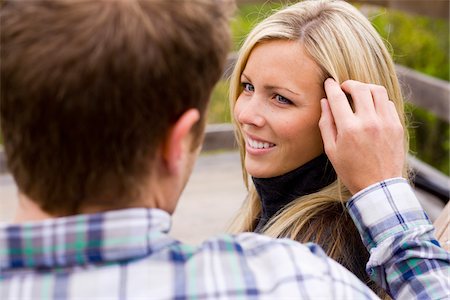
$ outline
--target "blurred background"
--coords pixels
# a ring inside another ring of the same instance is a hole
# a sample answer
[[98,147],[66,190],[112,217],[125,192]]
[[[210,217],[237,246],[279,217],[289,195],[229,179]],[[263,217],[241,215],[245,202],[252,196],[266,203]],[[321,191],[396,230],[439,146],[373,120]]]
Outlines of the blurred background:
[[[449,107],[450,102],[449,27],[449,0],[409,0],[369,1],[350,1],[366,15],[386,42],[396,64],[406,99],[406,108],[409,118],[409,133],[411,137],[411,151],[410,161],[416,173],[415,185],[418,196],[432,221],[443,215],[443,208],[449,199],[450,152]],[[262,19],[284,6],[298,1],[237,0],[238,9],[231,23],[234,45],[229,57],[229,65],[223,77],[214,90],[208,114],[208,126],[203,150],[173,218],[172,235],[185,242],[196,244],[211,235],[225,231],[228,223],[245,198],[246,192],[242,181],[239,156],[236,150],[230,118],[227,77],[233,65],[235,54],[249,31]],[[0,136],[0,221],[11,220],[17,203],[17,192],[14,181],[7,171],[4,153],[1,149],[1,134]]]

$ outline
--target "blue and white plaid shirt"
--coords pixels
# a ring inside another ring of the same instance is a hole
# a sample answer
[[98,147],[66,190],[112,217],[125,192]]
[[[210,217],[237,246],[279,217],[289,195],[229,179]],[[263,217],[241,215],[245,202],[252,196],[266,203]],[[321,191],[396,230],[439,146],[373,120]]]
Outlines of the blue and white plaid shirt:
[[[0,224],[0,299],[195,299],[376,299],[377,297],[351,273],[327,257],[318,245],[310,244],[303,245],[287,239],[275,240],[252,233],[245,233],[233,236],[224,235],[209,239],[197,247],[188,246],[168,236],[171,221],[169,214],[161,210],[137,208],[87,215],[81,215],[17,225]],[[394,298],[409,299],[444,299],[450,294],[449,273],[449,254],[439,246],[433,237],[433,228],[407,183],[401,179],[394,179],[371,186],[353,197],[348,207],[371,254],[368,270],[374,280],[387,289]]]

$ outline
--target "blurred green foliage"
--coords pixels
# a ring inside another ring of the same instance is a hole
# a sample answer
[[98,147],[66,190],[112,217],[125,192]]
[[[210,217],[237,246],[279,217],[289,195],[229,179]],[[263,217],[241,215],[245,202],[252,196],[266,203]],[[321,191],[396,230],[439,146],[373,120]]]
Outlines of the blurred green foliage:
[[[428,75],[448,81],[450,80],[449,47],[449,21],[420,16],[415,16],[394,10],[378,9],[370,14],[369,18],[374,26],[391,48],[393,58],[395,62]],[[424,109],[408,104],[406,108],[410,117],[409,132],[411,136],[411,152],[423,161],[435,167],[447,175],[450,173],[450,163],[449,159],[450,147],[450,131],[449,124]]]
[[448,122],[443,121],[424,109],[408,104],[406,108],[410,116],[409,120],[410,146],[410,152],[421,160],[431,165],[445,174],[449,177],[450,169],[449,155],[450,151],[450,130]]
[[412,15],[393,10],[380,9],[372,12],[369,18],[376,29],[392,48],[394,61],[399,64],[406,66],[421,72],[447,81],[450,79],[449,74],[450,70],[449,59],[449,22],[445,20]]
[[213,92],[211,96],[211,100],[209,106],[209,110],[207,116],[207,123],[227,123],[231,122],[230,109],[228,99],[228,94],[229,86],[228,81],[222,80],[217,83]]
[[[449,24],[448,20],[443,20],[408,14],[397,11],[382,8],[365,10],[369,12],[368,16],[376,29],[385,40],[390,49],[395,62],[434,77],[449,81],[450,77],[449,52]],[[408,104],[406,108],[410,119],[411,152],[423,161],[433,166],[449,176],[449,165],[450,137],[449,123],[442,121],[424,109]],[[249,4],[240,6],[237,14],[231,24],[232,28],[234,45],[232,50],[237,51],[250,30],[260,21],[289,2],[283,1],[279,3]],[[229,122],[230,118],[228,106],[228,85],[227,81],[221,81],[217,86],[213,94],[209,112],[209,122],[213,123],[220,122]]]
[[[231,23],[231,26],[233,42],[232,51],[238,51],[245,38],[252,28],[262,20],[288,3],[286,1],[278,3],[250,4],[241,5]],[[231,122],[228,98],[228,91],[229,85],[226,80],[221,80],[216,86],[212,95],[208,113],[208,123],[224,123]]]
[[241,5],[231,24],[231,28],[233,37],[233,50],[235,51],[239,50],[240,47],[248,34],[253,27],[261,21],[283,7],[289,3],[286,1],[281,1],[278,3],[272,3],[272,2],[260,4],[251,4]]

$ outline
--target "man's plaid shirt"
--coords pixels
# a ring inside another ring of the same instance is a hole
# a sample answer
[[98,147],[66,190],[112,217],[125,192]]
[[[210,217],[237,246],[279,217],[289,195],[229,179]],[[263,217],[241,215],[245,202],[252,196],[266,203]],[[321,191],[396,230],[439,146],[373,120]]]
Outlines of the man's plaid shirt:
[[[310,244],[302,245],[294,241],[283,239],[276,240],[252,233],[245,233],[237,235],[224,235],[209,239],[197,247],[188,246],[168,236],[171,221],[169,214],[161,210],[137,208],[87,215],[81,215],[24,224],[0,224],[0,299],[224,299],[376,299],[377,297],[351,273],[327,257],[318,245]],[[371,254],[367,269],[372,278],[398,299],[444,299],[450,295],[449,274],[450,255],[438,245],[433,236],[433,228],[405,180],[393,179],[376,184],[355,195],[348,204],[348,208]]]

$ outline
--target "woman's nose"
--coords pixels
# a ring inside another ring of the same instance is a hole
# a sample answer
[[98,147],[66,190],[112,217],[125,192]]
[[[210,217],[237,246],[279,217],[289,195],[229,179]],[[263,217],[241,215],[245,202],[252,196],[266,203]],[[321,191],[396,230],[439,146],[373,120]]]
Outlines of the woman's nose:
[[236,103],[235,108],[235,116],[238,122],[242,124],[253,125],[253,126],[262,127],[265,123],[265,119],[262,114],[263,104],[260,99],[257,98],[256,95],[252,95],[252,97],[239,97]]

